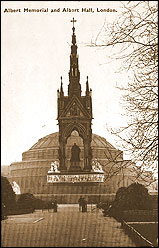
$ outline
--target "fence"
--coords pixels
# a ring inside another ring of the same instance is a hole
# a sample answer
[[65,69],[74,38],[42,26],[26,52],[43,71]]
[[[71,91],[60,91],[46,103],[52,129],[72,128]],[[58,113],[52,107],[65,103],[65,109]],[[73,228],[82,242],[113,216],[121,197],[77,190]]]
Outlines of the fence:
[[123,220],[122,222],[122,226],[124,229],[131,237],[134,241],[134,242],[140,246],[145,247],[154,247],[154,245],[148,240],[144,237],[136,230],[131,226]]

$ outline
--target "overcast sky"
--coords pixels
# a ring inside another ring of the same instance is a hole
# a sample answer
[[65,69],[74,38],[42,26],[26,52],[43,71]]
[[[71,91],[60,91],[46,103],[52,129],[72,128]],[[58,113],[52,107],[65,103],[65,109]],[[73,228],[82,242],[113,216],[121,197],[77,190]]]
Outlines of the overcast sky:
[[[104,32],[98,35],[104,23],[112,23],[121,13],[121,3],[117,1],[33,1],[29,2],[25,1],[2,1],[2,87],[2,120],[1,124],[2,138],[2,153],[1,161],[2,165],[8,165],[13,162],[22,160],[22,153],[28,149],[41,138],[51,133],[58,131],[57,119],[57,90],[60,86],[60,78],[62,75],[65,95],[67,95],[67,89],[69,81],[68,75],[70,63],[70,50],[72,31],[72,23],[69,21],[74,17],[77,21],[75,24],[79,59],[80,81],[82,88],[82,95],[85,95],[85,88],[86,78],[88,75],[90,88],[92,88],[93,112],[93,124],[92,129],[94,133],[104,137],[111,143],[117,147],[115,141],[107,130],[106,125],[114,127],[122,125],[125,117],[121,117],[122,109],[119,103],[120,101],[121,92],[116,89],[116,85],[127,82],[127,75],[122,75],[116,72],[120,62],[113,61],[108,63],[108,55],[111,56],[111,50],[88,46],[98,37],[99,42],[103,40],[104,36]],[[48,12],[35,13],[29,12],[24,12],[24,8],[35,9],[48,8]],[[64,8],[79,9],[79,12],[62,12]],[[117,12],[96,12],[101,9],[113,9]],[[20,9],[22,12],[4,12],[6,9]],[[82,8],[92,8],[93,12],[82,12]],[[51,9],[60,9],[60,12],[51,12]]]

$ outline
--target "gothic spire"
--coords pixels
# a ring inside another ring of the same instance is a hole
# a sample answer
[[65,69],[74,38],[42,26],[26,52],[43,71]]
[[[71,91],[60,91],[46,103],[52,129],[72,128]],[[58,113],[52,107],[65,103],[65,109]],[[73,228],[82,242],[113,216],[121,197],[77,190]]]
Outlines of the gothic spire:
[[73,17],[73,20],[70,21],[73,22],[73,26],[72,30],[73,30],[72,40],[72,44],[76,45],[74,44],[76,44],[76,40],[75,29],[74,24],[76,21],[76,19],[75,21]]
[[87,75],[86,88],[86,96],[89,96],[89,88],[88,77]]
[[63,89],[62,76],[61,77],[61,84],[60,91],[60,95],[64,95]]
[[73,22],[73,26],[72,31],[73,29],[72,40],[71,50],[70,59],[70,64],[69,79],[69,83],[70,81],[68,88],[68,95],[70,96],[74,95],[81,96],[81,86],[79,82],[80,80],[80,75],[78,63],[77,47],[76,40],[75,30],[74,23],[77,21],[73,18],[74,19],[70,21]]

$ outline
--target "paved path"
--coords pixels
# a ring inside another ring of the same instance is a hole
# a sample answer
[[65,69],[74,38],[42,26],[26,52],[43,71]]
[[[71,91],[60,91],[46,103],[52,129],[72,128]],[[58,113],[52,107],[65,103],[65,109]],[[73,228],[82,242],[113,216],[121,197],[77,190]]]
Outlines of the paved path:
[[59,205],[58,211],[57,213],[53,213],[51,209],[49,213],[46,209],[43,213],[40,209],[31,214],[21,215],[15,216],[11,216],[6,220],[2,221],[2,234],[1,236],[2,242],[1,246],[4,247],[135,247],[134,243],[131,240],[124,232],[120,224],[114,218],[108,217],[103,217],[102,211],[98,211],[94,210],[92,213],[89,205],[87,213],[78,212],[78,205]]

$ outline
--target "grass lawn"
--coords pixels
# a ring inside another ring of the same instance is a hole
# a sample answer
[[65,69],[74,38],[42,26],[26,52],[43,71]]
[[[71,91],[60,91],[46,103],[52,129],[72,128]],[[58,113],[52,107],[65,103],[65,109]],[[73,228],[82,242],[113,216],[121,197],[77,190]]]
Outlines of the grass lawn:
[[155,243],[158,236],[158,223],[146,223],[142,222],[144,223],[133,223],[128,225],[130,225],[135,229],[143,236],[150,241],[150,242]]

